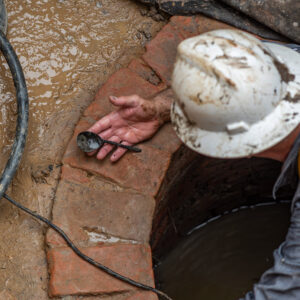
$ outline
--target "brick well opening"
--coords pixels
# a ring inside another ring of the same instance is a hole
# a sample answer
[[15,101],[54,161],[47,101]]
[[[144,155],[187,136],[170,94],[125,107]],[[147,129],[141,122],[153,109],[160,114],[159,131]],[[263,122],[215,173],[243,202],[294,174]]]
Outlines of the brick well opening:
[[[263,272],[272,266],[272,253],[284,239],[289,223],[289,203],[280,200],[291,199],[292,194],[289,187],[281,191],[276,206],[272,196],[272,188],[280,172],[281,164],[272,160],[259,158],[228,160],[212,159],[194,153],[182,146],[174,155],[158,196],[156,211],[154,216],[151,242],[156,282],[156,286],[169,294],[174,300],[203,299],[211,300],[220,299],[231,300],[241,297],[252,288],[253,284],[257,282]],[[202,228],[193,231],[197,227]]]
[[[171,163],[157,198],[157,202],[156,209],[153,221],[153,226],[151,238],[151,243],[155,264],[155,258],[159,259],[164,256],[192,229],[196,226],[216,216],[221,215],[225,212],[243,206],[250,206],[261,202],[272,201],[272,188],[280,172],[281,167],[281,163],[272,160],[261,158],[226,160],[209,158],[197,154],[183,146],[174,154]],[[279,198],[286,199],[290,199],[292,194],[291,190],[287,188],[281,192]]]

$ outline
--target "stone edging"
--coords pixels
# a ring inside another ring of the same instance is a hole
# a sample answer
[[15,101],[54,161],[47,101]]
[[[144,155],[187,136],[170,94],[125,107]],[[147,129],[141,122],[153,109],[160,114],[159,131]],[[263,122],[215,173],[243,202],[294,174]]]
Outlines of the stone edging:
[[[173,63],[176,55],[176,47],[180,41],[203,32],[221,28],[232,28],[228,25],[200,16],[196,17],[172,17],[170,21],[146,47],[146,51],[142,58],[133,60],[128,67],[113,74],[97,93],[95,99],[85,111],[75,129],[74,134],[66,150],[63,160],[62,172],[53,207],[53,221],[64,230],[82,251],[121,274],[148,285],[154,285],[150,247],[149,243],[155,207],[159,206],[170,183],[170,172],[176,174],[172,168],[175,155],[180,149],[181,144],[169,124],[165,125],[154,138],[140,145],[142,152],[138,154],[128,153],[117,164],[112,164],[108,159],[101,161],[86,156],[77,148],[75,139],[78,133],[88,128],[97,120],[113,109],[107,100],[109,95],[117,96],[135,94],[149,99],[169,86]],[[79,296],[94,295],[93,299],[100,299],[105,295],[116,300],[158,300],[157,296],[152,293],[138,290],[103,273],[80,259],[67,248],[65,242],[52,230],[48,230],[46,241],[49,247],[48,256],[50,277],[49,292],[50,297],[70,295]],[[179,163],[180,168],[184,166],[194,157],[186,154]]]

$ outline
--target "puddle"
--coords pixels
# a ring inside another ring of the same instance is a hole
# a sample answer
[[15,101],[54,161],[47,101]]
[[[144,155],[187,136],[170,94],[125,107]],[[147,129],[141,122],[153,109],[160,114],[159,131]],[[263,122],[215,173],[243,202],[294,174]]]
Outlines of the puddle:
[[180,243],[156,269],[156,276],[162,290],[175,300],[236,300],[245,295],[259,279],[262,273],[273,264],[273,251],[284,239],[288,228],[290,207],[290,203],[284,203],[264,206],[258,206],[241,210],[224,216],[208,223],[204,226],[193,232]]
[[[92,100],[98,88],[109,76],[119,68],[126,67],[132,58],[139,56],[144,52],[144,44],[160,30],[165,22],[157,22],[141,13],[142,6],[131,0],[10,0],[6,2],[8,14],[8,31],[7,36],[17,53],[25,74],[30,101],[28,138],[20,167],[7,194],[46,217],[51,216],[51,209],[60,169],[61,159],[81,112]],[[44,248],[44,237],[45,231],[39,223],[2,200],[0,204],[0,267],[0,295],[9,293],[13,299],[49,299],[47,294],[48,274]],[[9,70],[3,56],[0,54],[0,170],[5,164],[15,135],[16,119],[16,108],[15,91]]]
[[[161,26],[149,18],[142,17],[136,4],[132,1],[106,0],[97,1],[91,0],[76,1],[66,0],[41,0],[37,1],[29,0],[7,1],[8,21],[8,37],[16,51],[24,71],[27,83],[30,101],[30,118],[28,144],[33,148],[43,141],[43,136],[47,127],[47,120],[56,112],[73,110],[73,100],[80,90],[95,88],[99,84],[99,78],[103,80],[114,71],[115,66],[120,67],[126,65],[130,58],[142,52],[140,45],[146,42],[145,37],[140,35],[140,30],[148,31],[151,37]],[[2,146],[11,145],[14,134],[14,124],[16,109],[14,91],[7,65],[1,55],[0,66],[0,93],[1,97],[0,120],[0,149],[7,151],[9,147]],[[98,81],[91,83],[91,79],[93,75],[97,77]]]

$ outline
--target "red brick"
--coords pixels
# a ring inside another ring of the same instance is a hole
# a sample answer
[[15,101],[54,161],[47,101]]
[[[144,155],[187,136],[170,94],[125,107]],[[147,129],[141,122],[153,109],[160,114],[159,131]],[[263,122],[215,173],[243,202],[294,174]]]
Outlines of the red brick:
[[62,168],[61,179],[64,180],[64,179],[70,181],[78,183],[90,183],[90,179],[88,177],[86,172],[82,170],[73,168],[67,165],[64,165]]
[[132,295],[127,298],[126,300],[158,300],[158,298],[156,294],[152,292],[142,291],[144,292],[139,292]]
[[[102,300],[106,298],[102,296],[104,295],[93,296],[87,295],[85,296],[72,296],[63,298],[63,299],[70,300]],[[127,300],[126,298],[127,293],[124,294],[122,293],[120,294],[110,295],[109,298],[109,300]],[[107,296],[106,299],[108,299]]]
[[[165,173],[168,167],[170,160],[170,154],[151,146],[151,144],[146,145],[142,144],[138,145],[143,151],[140,153],[127,153],[116,163],[111,163],[109,159],[107,158],[101,161],[98,160],[94,157],[89,157],[78,148],[76,141],[77,134],[91,126],[89,122],[85,120],[80,120],[80,121],[75,129],[75,133],[68,146],[63,161],[64,164],[68,164],[72,167],[82,169],[94,174],[97,174],[112,182],[127,188],[132,188],[142,193],[154,196],[156,195],[159,189]],[[166,136],[165,142],[167,145],[168,141]]]
[[[149,241],[151,231],[153,214],[155,206],[155,199],[143,195],[128,191],[116,191],[101,189],[103,190],[97,190],[62,180],[59,184],[56,194],[53,210],[53,222],[62,228],[77,245],[84,246],[88,246],[106,242],[110,242],[109,238],[122,239],[126,242],[135,241],[141,243],[145,243]],[[55,231],[50,230],[47,235],[47,242],[53,246],[62,246],[65,244]],[[105,238],[98,242],[90,239],[89,234]]]
[[[95,120],[96,121],[102,117],[106,114],[110,112],[113,108],[113,107],[110,103],[108,97],[107,97],[101,102],[99,102],[93,101],[84,112],[83,115],[83,116],[87,116]],[[99,95],[99,90],[96,96]]]
[[189,17],[183,16],[175,16],[170,19],[170,24],[182,35],[184,39],[191,37],[210,31],[220,29],[237,29],[225,23],[200,15]]
[[84,116],[88,116],[97,119],[103,116],[114,109],[107,98],[111,95],[116,96],[125,96],[135,94],[137,94],[145,98],[150,98],[152,97],[164,88],[162,84],[157,86],[150,83],[131,70],[127,68],[125,69],[121,69],[112,75],[96,94],[95,101],[84,111]]
[[173,66],[176,57],[177,49],[178,44],[183,40],[183,35],[182,37],[178,30],[169,23],[157,34],[155,38],[146,45],[146,52],[143,56],[143,58],[148,64],[160,77],[163,81],[170,85]]
[[145,80],[149,82],[154,85],[158,86],[159,85],[163,85],[162,81],[161,80],[157,75],[146,63],[146,62],[139,58],[140,59],[133,59],[130,63],[128,67],[128,68],[136,73]]
[[[156,294],[152,292],[148,291],[141,291],[143,292],[138,292],[134,293],[134,292],[123,293],[112,295],[109,296],[109,300],[158,300],[158,298]],[[92,296],[88,295],[90,296],[78,296],[74,299],[79,300],[100,300],[107,299],[100,295],[98,296]],[[7,300],[8,299],[4,299],[2,300]],[[0,299],[1,300],[3,299],[0,298]]]
[[181,16],[175,16],[170,19],[170,23],[181,35],[184,39],[194,36],[198,34],[198,25],[194,16],[193,17]]
[[[46,234],[46,243],[51,247],[66,247],[67,245],[64,239],[52,229],[49,229]],[[66,232],[66,233],[73,242],[73,237],[71,236],[69,232]],[[62,225],[54,222],[54,224],[60,227],[62,227]],[[66,231],[66,229],[63,230]]]
[[225,23],[212,19],[199,15],[195,17],[195,20],[198,25],[198,33],[196,34],[201,34],[210,31],[220,29],[237,29]]
[[109,295],[109,298],[105,296],[101,295],[95,296],[88,295],[84,296],[72,296],[66,299],[67,300],[127,300],[128,296],[132,294],[132,292],[127,292],[129,293],[118,293],[111,295]]
[[64,158],[64,163],[68,164],[73,167],[83,169],[91,173],[97,174],[114,183],[121,185],[122,187],[135,189],[140,192],[151,196],[155,196],[159,190],[161,183],[168,168],[170,160],[170,155],[166,152],[155,149],[156,148],[147,147],[142,144],[138,146],[142,149],[142,153],[128,153],[116,163],[111,163],[109,159],[107,158],[101,161],[98,160],[94,157],[89,157],[74,147],[72,147],[71,154],[69,151]]
[[168,123],[163,126],[151,139],[143,143],[143,145],[153,147],[163,151],[166,151],[171,154],[175,152],[180,146],[182,144],[180,140],[177,136],[171,124],[172,123]]
[[[48,257],[50,273],[50,279],[49,292],[50,296],[78,295],[93,294],[91,295],[103,294],[107,294],[119,293],[129,291],[135,288],[119,280],[114,278],[79,258],[70,248],[60,248],[56,249],[51,249],[48,253]],[[149,246],[143,245],[116,245],[112,246],[92,247],[81,249],[83,253],[91,257],[100,263],[125,276],[142,283],[152,286],[154,285],[151,256],[151,251]]]

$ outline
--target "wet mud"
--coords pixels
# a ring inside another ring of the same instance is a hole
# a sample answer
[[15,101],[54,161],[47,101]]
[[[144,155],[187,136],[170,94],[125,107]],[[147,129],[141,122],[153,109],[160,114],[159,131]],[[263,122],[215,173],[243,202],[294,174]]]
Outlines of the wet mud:
[[[7,36],[17,53],[23,69],[27,83],[30,102],[28,139],[21,165],[7,193],[25,205],[47,217],[51,216],[52,203],[59,177],[63,152],[82,111],[91,102],[96,91],[115,70],[127,66],[131,59],[143,53],[145,43],[161,29],[165,21],[145,13],[145,7],[130,0],[104,0],[100,1],[88,0],[45,0],[41,1],[25,0],[11,0],[7,1],[8,20],[8,29]],[[0,205],[0,299],[48,299],[47,290],[48,278],[47,265],[44,248],[44,238],[45,228],[36,221],[11,206],[2,199]],[[0,54],[0,167],[3,168],[10,151],[15,133],[16,113],[15,90],[5,58]]]

